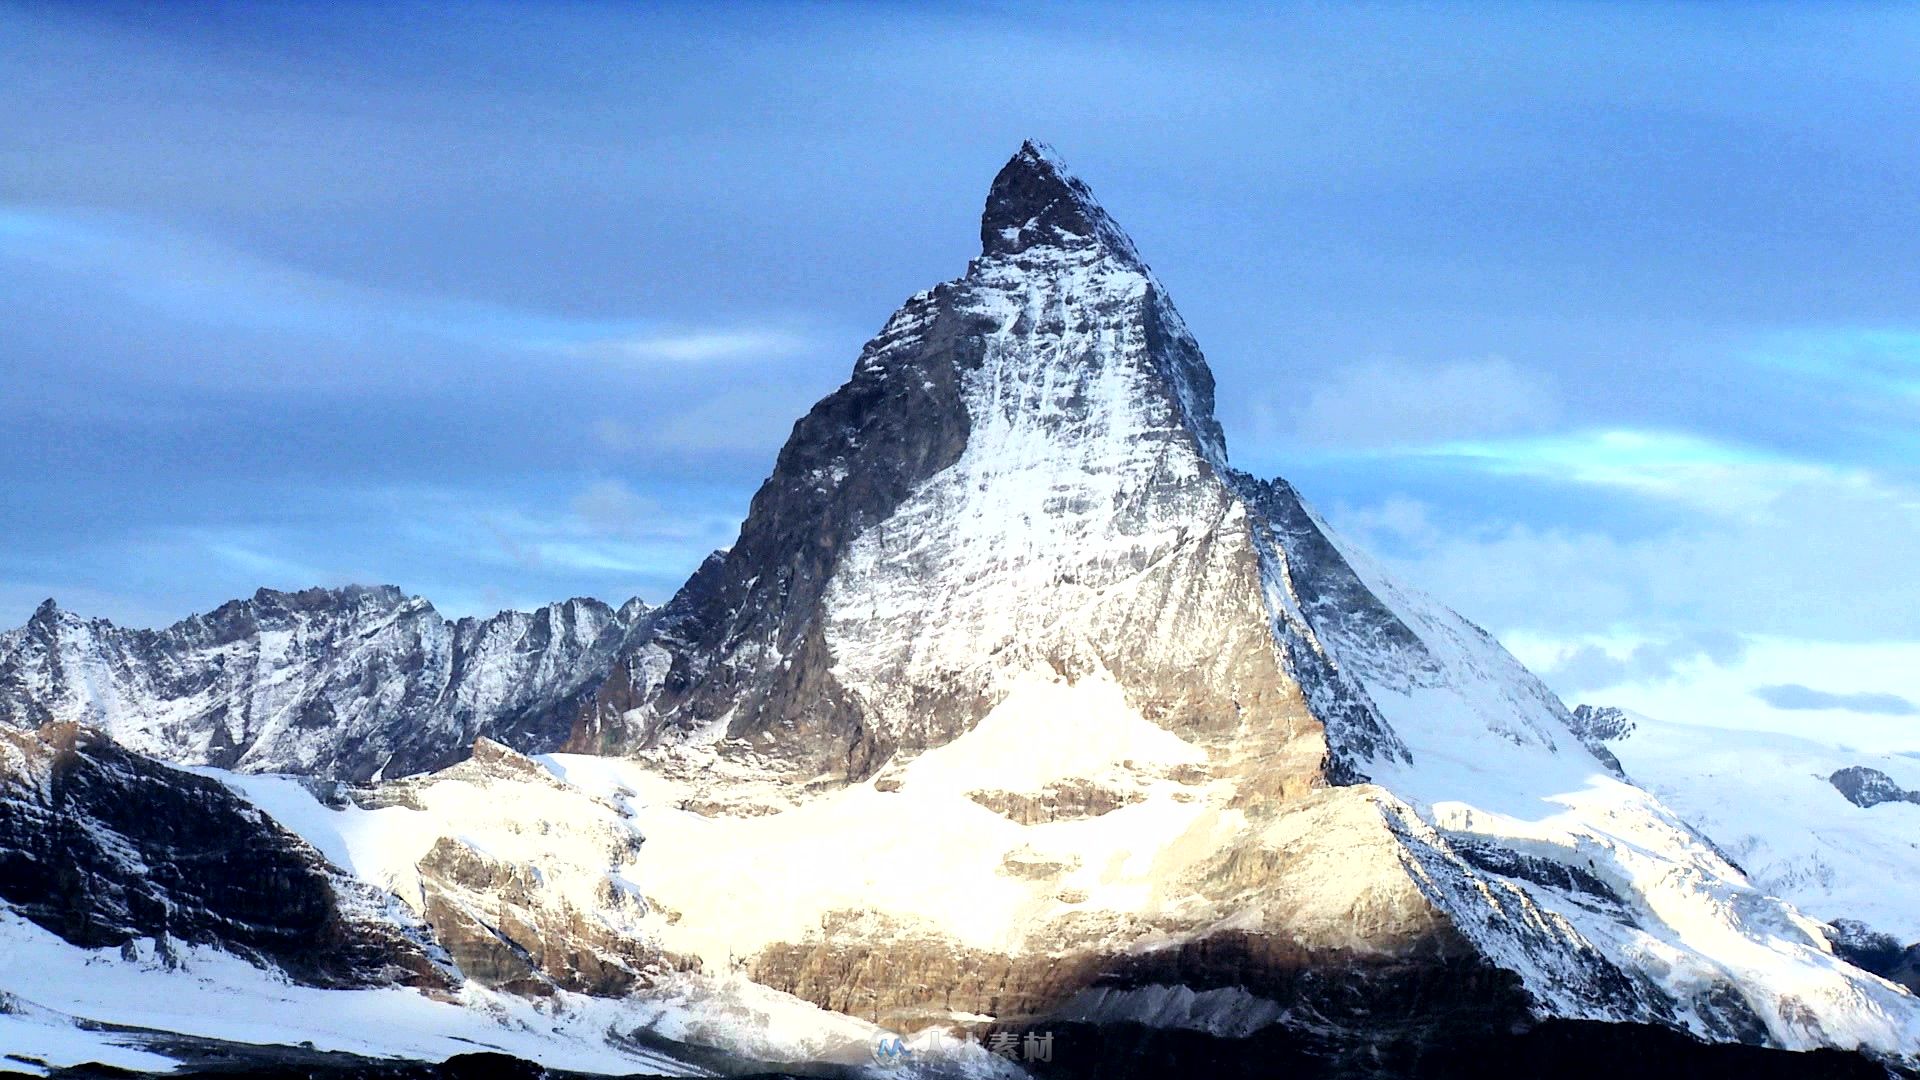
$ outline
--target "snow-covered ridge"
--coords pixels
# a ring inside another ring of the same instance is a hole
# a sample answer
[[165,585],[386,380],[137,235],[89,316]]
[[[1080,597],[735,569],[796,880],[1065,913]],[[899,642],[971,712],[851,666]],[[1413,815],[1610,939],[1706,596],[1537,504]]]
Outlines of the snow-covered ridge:
[[1920,761],[1906,755],[1864,752],[1846,745],[1844,733],[1797,735],[1692,724],[1615,709],[1630,723],[1608,743],[1632,778],[1717,843],[1757,886],[1824,921],[1857,920],[1908,945],[1920,943],[1920,805],[1896,799],[1862,807],[1832,779],[1850,769],[1872,769],[1900,788],[1920,788]]
[[357,779],[422,771],[456,761],[477,736],[487,734],[536,750],[558,746],[569,734],[573,699],[597,685],[620,648],[644,625],[649,608],[635,600],[616,610],[598,601],[578,599],[481,619],[446,620],[424,599],[385,586],[279,592],[265,590],[160,630],[124,629],[44,604],[24,626],[0,636],[0,722],[31,727],[54,721],[93,725],[132,749],[174,762]]

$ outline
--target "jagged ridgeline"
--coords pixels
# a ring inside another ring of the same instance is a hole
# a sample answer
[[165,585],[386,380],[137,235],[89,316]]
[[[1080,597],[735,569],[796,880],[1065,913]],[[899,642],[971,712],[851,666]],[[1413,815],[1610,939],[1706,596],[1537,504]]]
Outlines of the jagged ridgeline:
[[490,736],[527,749],[548,750],[565,741],[582,699],[598,686],[629,639],[644,627],[650,608],[634,599],[616,610],[597,600],[575,599],[528,612],[508,611],[488,619],[445,620],[427,601],[392,587],[350,587],[286,593],[267,589],[159,630],[121,628],[44,603],[24,626],[0,637],[0,721],[25,728],[60,722],[92,725],[129,748],[176,763],[351,780],[400,776],[444,767],[464,757],[477,737]]
[[[483,734],[522,752],[564,752],[546,765],[492,748],[462,770],[396,786],[421,805],[547,771],[608,807],[607,836],[644,835],[642,846],[583,844],[581,882],[609,874],[625,906],[596,932],[591,963],[520,964],[515,978],[630,987],[656,955],[677,970],[744,971],[760,984],[898,1029],[966,1022],[1131,1033],[1147,1055],[1177,1044],[1152,1032],[1263,1039],[1354,1068],[1383,1068],[1498,1040],[1547,1018],[1785,1048],[1835,1047],[1910,1056],[1920,1049],[1920,1002],[1838,958],[1818,924],[1760,891],[1704,837],[1620,773],[1606,716],[1577,717],[1479,627],[1390,577],[1330,529],[1288,484],[1235,471],[1214,414],[1214,381],[1192,336],[1132,242],[1050,150],[1028,142],[993,179],[981,225],[981,251],[961,277],[910,297],[863,350],[848,381],[797,422],[731,548],[710,558],[664,607],[569,604],[452,625],[395,590],[267,594],[159,632],[123,631],[46,608],[0,643],[0,715],[22,726],[61,720],[98,724],[134,749],[175,761],[363,780],[442,768]],[[536,911],[541,956],[566,956],[569,921],[463,820],[428,861],[381,872],[435,883],[426,920],[464,956],[488,956],[497,930],[475,918],[496,882],[513,881],[515,910]]]

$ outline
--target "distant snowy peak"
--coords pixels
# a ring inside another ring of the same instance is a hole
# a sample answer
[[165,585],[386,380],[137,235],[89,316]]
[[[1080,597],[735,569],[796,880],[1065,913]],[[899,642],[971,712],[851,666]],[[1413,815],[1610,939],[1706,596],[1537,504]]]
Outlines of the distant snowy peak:
[[646,624],[651,610],[636,600],[616,610],[597,600],[579,599],[477,619],[446,620],[425,600],[388,585],[282,592],[266,589],[159,630],[120,628],[105,620],[80,618],[48,600],[22,628],[0,635],[0,722],[23,727],[66,721],[97,726],[128,747],[178,763],[361,779],[423,771],[456,761],[481,733],[532,749],[548,749],[566,738],[580,694],[598,685],[619,649]]

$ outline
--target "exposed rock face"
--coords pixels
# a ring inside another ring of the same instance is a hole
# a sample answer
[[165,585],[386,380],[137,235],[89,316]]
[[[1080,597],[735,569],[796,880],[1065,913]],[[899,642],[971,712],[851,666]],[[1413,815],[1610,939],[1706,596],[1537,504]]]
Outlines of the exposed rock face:
[[401,860],[360,868],[394,889],[435,933],[465,975],[484,985],[519,993],[541,995],[560,989],[615,997],[682,963],[664,952],[640,925],[651,910],[635,884],[618,872],[639,853],[643,839],[622,808],[565,784],[538,763],[498,743],[482,739],[467,760],[435,774],[336,792],[335,804],[342,817],[390,807],[411,811],[410,833]]
[[1617,757],[1605,744],[1630,737],[1635,728],[1635,722],[1618,708],[1582,704],[1574,707],[1571,713],[1571,728],[1582,744],[1617,775],[1626,775]]
[[1835,771],[1828,779],[1841,794],[1858,807],[1869,808],[1891,802],[1903,802],[1920,804],[1920,791],[1904,790],[1885,773],[1869,767],[1852,766]]
[[425,601],[390,587],[282,592],[266,590],[161,630],[123,629],[43,605],[24,627],[0,636],[0,723],[31,727],[52,722],[84,723],[99,728],[129,748],[176,763],[354,779],[425,771],[452,763],[483,733],[537,751],[564,740],[580,697],[598,685],[618,652],[646,620],[647,608],[635,601],[617,610],[587,599],[476,620],[447,621]]
[[1635,722],[1622,710],[1615,707],[1580,704],[1571,710],[1573,732],[1585,742],[1607,742],[1628,738],[1636,728]]
[[297,980],[323,986],[404,985],[446,987],[458,979],[425,930],[395,899],[331,867],[310,844],[282,828],[215,780],[168,768],[121,749],[100,733],[69,724],[55,724],[30,732],[0,729],[0,897],[21,914],[76,945],[94,948],[127,945],[137,938],[153,938],[163,953],[175,942],[212,945],[278,967]]
[[1876,931],[1864,923],[1849,919],[1837,919],[1827,929],[1827,935],[1837,953],[1857,966],[1905,986],[1914,993],[1920,994],[1920,943],[1903,944],[1894,936]]
[[863,779],[893,752],[939,745],[972,727],[1004,694],[1008,676],[1042,666],[1072,677],[1109,670],[1155,721],[1221,745],[1257,739],[1303,763],[1302,785],[1320,770],[1328,738],[1305,698],[1311,692],[1337,726],[1333,742],[1365,753],[1386,740],[1365,702],[1342,680],[1297,615],[1269,609],[1253,512],[1224,465],[1224,445],[1211,413],[1213,383],[1195,344],[1131,246],[1089,194],[1040,148],[1027,147],[996,178],[983,221],[984,252],[963,278],[912,297],[863,351],[851,380],[801,419],[732,548],[707,567],[661,613],[660,632],[607,688],[585,726],[602,733],[575,746],[728,735],[809,774],[825,770]]

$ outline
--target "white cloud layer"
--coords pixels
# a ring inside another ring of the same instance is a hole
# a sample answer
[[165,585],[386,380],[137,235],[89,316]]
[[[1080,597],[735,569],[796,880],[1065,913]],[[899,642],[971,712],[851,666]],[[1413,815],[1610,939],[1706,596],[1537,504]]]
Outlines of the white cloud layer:
[[[1455,446],[1450,456],[1489,472],[1561,483],[1594,496],[1592,524],[1548,526],[1496,520],[1457,525],[1432,504],[1403,497],[1333,511],[1336,526],[1380,553],[1405,578],[1487,626],[1567,700],[1622,705],[1670,721],[1793,732],[1838,731],[1867,745],[1906,752],[1920,750],[1920,593],[1920,492],[1873,471],[1790,460],[1688,436],[1641,432],[1603,432]],[[1655,530],[1643,515],[1620,512],[1622,496],[1649,500],[1660,509]]]
[[[1370,507],[1335,507],[1335,524],[1381,553],[1408,579],[1488,626],[1546,633],[1591,633],[1607,627],[1633,627],[1642,639],[1707,633],[1770,634],[1838,640],[1920,640],[1920,494],[1866,471],[1768,459],[1747,459],[1707,443],[1643,440],[1632,454],[1531,458],[1509,447],[1489,459],[1496,470],[1519,469],[1597,490],[1592,528],[1491,521],[1443,528],[1434,506],[1398,497]],[[1608,518],[1607,491],[1654,497],[1679,514],[1679,523],[1642,535],[1619,535]],[[1685,454],[1649,454],[1647,445],[1680,446]]]

